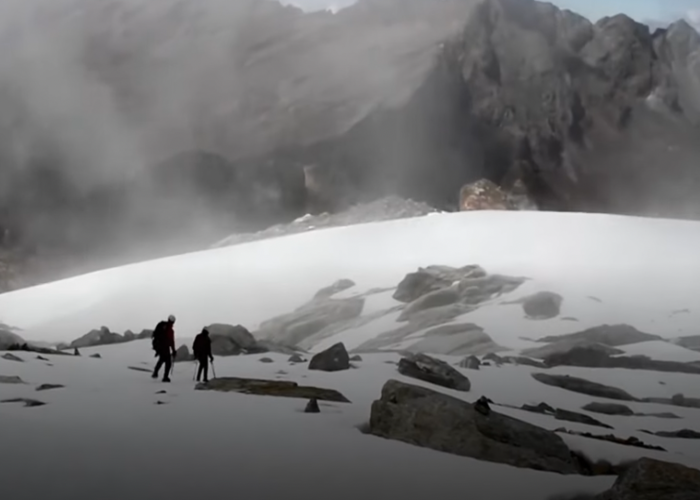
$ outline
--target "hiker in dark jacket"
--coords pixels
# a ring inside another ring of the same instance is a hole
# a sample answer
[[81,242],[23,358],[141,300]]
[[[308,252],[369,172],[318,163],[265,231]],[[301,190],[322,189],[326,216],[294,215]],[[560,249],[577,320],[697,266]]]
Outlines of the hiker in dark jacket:
[[211,340],[209,336],[209,331],[205,328],[203,328],[200,334],[195,337],[192,348],[194,357],[199,363],[196,380],[199,382],[203,374],[204,382],[208,382],[208,365],[209,361],[213,362],[213,357],[211,347]]
[[154,331],[152,337],[152,345],[158,359],[158,361],[152,374],[152,378],[157,378],[161,367],[164,366],[163,382],[170,382],[170,373],[173,359],[176,355],[173,324],[175,323],[175,316],[170,315],[167,320],[159,322]]

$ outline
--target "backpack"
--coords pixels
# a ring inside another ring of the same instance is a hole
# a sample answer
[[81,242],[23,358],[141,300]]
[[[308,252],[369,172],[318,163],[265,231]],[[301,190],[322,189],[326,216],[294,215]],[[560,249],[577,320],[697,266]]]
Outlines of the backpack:
[[167,341],[166,334],[166,324],[164,321],[160,321],[157,325],[152,335],[152,347],[154,351],[159,351],[163,348]]

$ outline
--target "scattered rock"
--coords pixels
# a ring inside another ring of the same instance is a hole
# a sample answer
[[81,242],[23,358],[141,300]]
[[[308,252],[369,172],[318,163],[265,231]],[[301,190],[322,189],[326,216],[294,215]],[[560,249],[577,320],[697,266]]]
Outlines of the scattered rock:
[[394,380],[388,380],[383,387],[380,399],[373,402],[371,409],[369,432],[374,435],[444,452],[491,462],[508,464],[514,466],[569,474],[578,472],[578,468],[568,448],[561,438],[554,433],[541,428],[492,411],[485,415],[475,410],[474,406],[462,400],[425,388],[407,384]]
[[96,353],[89,356],[91,358],[101,359],[101,355],[98,353]]
[[152,371],[152,370],[147,368],[134,366],[129,366],[128,369],[136,371],[151,373]]
[[350,362],[348,353],[343,343],[338,343],[325,350],[314,355],[310,361],[308,368],[311,370],[316,370],[332,372],[350,369]]
[[640,401],[647,403],[663,404],[676,406],[690,408],[700,408],[700,398],[690,398],[686,397],[682,394],[677,394],[670,398],[656,398],[654,397],[644,398]]
[[40,355],[39,354],[36,358],[37,360],[48,361],[49,361],[48,358],[43,357]]
[[557,408],[554,414],[554,418],[558,420],[574,422],[583,424],[588,425],[612,429],[613,427],[587,415],[559,408]]
[[398,366],[398,370],[402,375],[414,378],[448,388],[466,392],[470,390],[471,384],[468,378],[445,362],[423,354],[410,354],[400,360]]
[[560,320],[563,321],[577,322],[579,321],[578,318],[572,317],[566,316],[568,317],[561,317]]
[[609,415],[615,415],[630,416],[634,415],[633,410],[627,406],[622,404],[613,403],[591,402],[583,407],[582,409],[591,412]]
[[537,342],[548,343],[558,342],[564,340],[581,340],[605,345],[615,347],[655,340],[664,340],[660,336],[642,332],[629,325],[623,324],[618,324],[614,325],[602,325],[566,335],[550,336],[542,338]]
[[288,360],[288,362],[293,363],[302,363],[307,361],[299,355],[297,354],[293,354]]
[[541,291],[523,298],[518,301],[522,306],[523,310],[529,319],[544,320],[554,318],[560,314],[561,306],[563,299],[561,295],[551,292],[545,291]]
[[6,376],[0,375],[0,383],[5,384],[25,384],[25,383],[20,377],[16,376]]
[[158,405],[164,405],[168,403],[160,400],[157,400],[155,404]]
[[552,354],[544,359],[544,363],[548,366],[570,366],[600,368],[616,368],[649,370],[665,372],[700,374],[700,367],[685,363],[670,361],[654,360],[645,356],[611,356],[598,350],[585,347],[576,347],[565,353]]
[[15,344],[8,347],[7,351],[20,351],[31,352],[50,355],[56,355],[69,356],[70,354],[62,351],[57,347],[53,349],[51,348],[35,346],[25,343],[21,344]]
[[459,367],[467,369],[478,370],[481,364],[480,359],[475,356],[468,356],[459,362],[458,365]]
[[268,357],[264,357],[260,359],[259,358],[259,362],[264,363],[273,363],[274,361],[274,360]]
[[317,398],[311,398],[308,402],[305,408],[304,412],[307,413],[320,413],[320,409]]
[[198,383],[194,389],[201,390],[210,390],[226,392],[234,392],[257,395],[312,399],[322,400],[336,402],[350,402],[347,398],[337,391],[331,389],[327,389],[308,386],[299,386],[296,382],[275,380],[255,379],[228,377],[211,379],[207,384]]
[[2,358],[3,359],[11,361],[20,362],[24,362],[24,360],[17,356],[8,352],[3,355]]
[[123,343],[127,341],[122,335],[110,331],[108,327],[103,326],[99,329],[93,330],[73,341],[69,345],[69,347],[76,348],[81,348],[90,347]]
[[544,363],[530,358],[522,356],[508,356],[501,358],[503,363],[508,363],[516,365],[522,365],[534,367],[544,369],[549,368]]
[[575,392],[603,398],[628,401],[639,401],[625,391],[614,387],[567,375],[557,375],[541,373],[532,373],[531,376],[536,380],[544,384]]
[[286,375],[289,373],[283,370],[278,370],[276,373],[276,374],[281,375]]
[[155,394],[165,394],[168,392],[164,390],[159,390],[161,391],[157,391]]
[[352,362],[362,362],[363,360],[361,356],[356,354],[352,356],[351,355],[350,360]]
[[624,354],[624,351],[601,343],[588,341],[580,338],[573,338],[559,341],[540,347],[525,349],[521,351],[521,355],[539,359],[545,359],[550,356],[558,354],[565,354],[569,352],[573,349],[584,348],[601,352],[611,355],[619,355]]
[[521,406],[521,409],[532,412],[537,413],[543,414],[554,415],[556,410],[552,407],[546,403],[542,402],[537,405],[529,405],[525,404]]
[[700,471],[675,463],[644,457],[631,464],[620,474],[612,487],[594,498],[595,500],[700,500]]
[[323,288],[316,293],[314,297],[315,300],[322,299],[329,299],[334,295],[341,292],[353,287],[357,284],[351,280],[347,279],[340,279],[331,285],[327,287]]
[[40,401],[28,398],[13,398],[11,399],[7,399],[0,401],[0,403],[23,403],[24,407],[35,407],[42,406],[46,404]]
[[64,385],[58,384],[45,383],[40,385],[36,388],[36,391],[43,391],[57,389],[66,387]]
[[627,438],[620,438],[611,434],[603,435],[592,434],[587,432],[581,432],[568,430],[564,428],[559,428],[554,431],[558,433],[564,433],[593,439],[600,440],[622,445],[661,451],[667,451],[663,448],[658,446],[646,444],[634,436]]
[[655,432],[643,430],[641,431],[643,432],[661,437],[670,438],[696,439],[700,439],[700,432],[688,429],[683,429],[675,431],[657,431]]

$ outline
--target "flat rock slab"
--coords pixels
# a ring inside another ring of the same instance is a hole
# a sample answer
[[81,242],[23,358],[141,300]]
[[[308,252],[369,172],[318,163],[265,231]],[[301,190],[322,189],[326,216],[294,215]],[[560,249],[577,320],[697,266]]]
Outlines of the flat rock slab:
[[25,384],[25,383],[20,377],[16,376],[6,376],[0,375],[0,383],[7,384]]
[[26,398],[11,398],[13,399],[8,399],[0,401],[0,403],[23,403],[25,407],[33,407],[42,406],[46,404],[46,403],[37,400]]
[[567,375],[557,375],[541,373],[532,373],[531,376],[536,380],[544,384],[583,394],[610,399],[629,401],[638,401],[637,399],[625,391],[621,389],[606,385]]
[[346,397],[336,390],[306,386],[299,386],[296,382],[288,381],[260,379],[255,379],[231,377],[213,379],[206,383],[200,383],[196,385],[195,390],[208,390],[226,392],[234,392],[257,395],[309,399],[313,399],[336,402],[351,402]]
[[45,383],[47,384],[42,384],[37,387],[35,391],[43,391],[63,388],[66,386],[59,384],[53,384]]

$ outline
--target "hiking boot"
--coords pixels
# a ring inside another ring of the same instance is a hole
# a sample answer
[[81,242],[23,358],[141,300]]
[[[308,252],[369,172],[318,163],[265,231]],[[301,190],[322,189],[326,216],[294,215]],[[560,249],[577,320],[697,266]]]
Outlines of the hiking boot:
[[154,379],[158,378],[158,374],[156,373],[152,373],[152,378]]
[[170,378],[166,377],[167,378],[163,378],[162,381],[163,382],[171,382]]
[[206,378],[204,380],[205,385],[207,383],[208,383],[209,380]]

